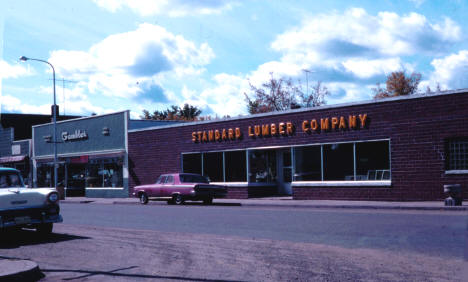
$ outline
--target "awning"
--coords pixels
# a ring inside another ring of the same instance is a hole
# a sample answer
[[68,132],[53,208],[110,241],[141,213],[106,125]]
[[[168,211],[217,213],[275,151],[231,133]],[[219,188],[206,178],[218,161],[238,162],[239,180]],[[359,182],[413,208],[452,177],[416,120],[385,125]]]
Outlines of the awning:
[[17,156],[12,156],[0,157],[0,163],[11,163],[24,161],[27,157],[27,155],[21,155]]

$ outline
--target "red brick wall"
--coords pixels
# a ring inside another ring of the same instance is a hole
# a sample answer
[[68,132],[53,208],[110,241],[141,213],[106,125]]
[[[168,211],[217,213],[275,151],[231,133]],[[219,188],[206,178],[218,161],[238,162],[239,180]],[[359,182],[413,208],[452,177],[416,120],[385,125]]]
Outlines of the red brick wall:
[[[391,161],[392,183],[391,187],[294,187],[293,196],[297,199],[342,199],[365,200],[438,200],[444,197],[443,184],[460,183],[465,191],[465,196],[468,196],[468,175],[445,175],[445,139],[458,136],[468,137],[468,93],[464,92],[410,99],[391,99],[376,103],[366,103],[304,111],[296,111],[284,114],[256,116],[249,118],[206,123],[177,127],[133,132],[129,132],[130,184],[130,192],[135,185],[154,182],[161,173],[179,172],[181,168],[181,152],[199,152],[271,146],[281,146],[366,140],[390,139],[391,147]],[[339,130],[309,134],[301,131],[302,120],[336,117],[367,114],[368,122],[367,128]],[[291,136],[265,137],[254,138],[248,137],[247,126],[276,123],[291,122],[296,126],[295,134]],[[215,142],[201,143],[192,143],[192,132],[237,127],[241,128],[244,139]],[[247,196],[246,188],[236,188],[229,192],[231,196],[242,198]]]

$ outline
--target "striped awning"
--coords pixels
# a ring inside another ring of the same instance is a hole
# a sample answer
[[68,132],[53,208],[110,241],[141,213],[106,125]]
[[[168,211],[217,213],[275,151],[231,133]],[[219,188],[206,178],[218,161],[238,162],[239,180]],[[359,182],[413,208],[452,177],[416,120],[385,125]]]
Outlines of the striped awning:
[[0,163],[11,163],[24,161],[27,157],[27,155],[20,155],[16,156],[12,156],[0,157]]

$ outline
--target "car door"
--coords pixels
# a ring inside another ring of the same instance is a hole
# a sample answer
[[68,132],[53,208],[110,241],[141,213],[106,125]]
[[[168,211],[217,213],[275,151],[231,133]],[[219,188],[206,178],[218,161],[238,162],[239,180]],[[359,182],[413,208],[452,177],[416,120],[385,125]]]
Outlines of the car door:
[[161,196],[168,197],[172,196],[174,185],[174,177],[171,175],[167,175],[167,176],[164,182],[164,185],[162,185],[162,189],[161,193],[164,194]]
[[155,184],[151,185],[147,192],[148,196],[153,197],[160,197],[164,195],[161,195],[161,192],[163,188],[164,183],[167,177],[166,175],[161,175],[157,180]]

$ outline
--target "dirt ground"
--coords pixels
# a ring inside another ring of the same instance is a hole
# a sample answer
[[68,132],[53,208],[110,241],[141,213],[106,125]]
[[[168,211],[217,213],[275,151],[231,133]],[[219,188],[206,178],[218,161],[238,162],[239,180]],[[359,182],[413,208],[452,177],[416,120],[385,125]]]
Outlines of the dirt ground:
[[142,230],[134,230],[58,224],[54,228],[55,233],[49,240],[33,239],[33,231],[24,231],[0,243],[0,256],[34,260],[45,276],[41,281],[58,281],[62,280],[83,281],[130,281],[134,280],[187,281],[467,281],[462,279],[462,269],[467,267],[466,261],[439,257],[430,257],[412,253],[383,251],[368,249],[349,249],[332,246],[248,238],[172,233]]

